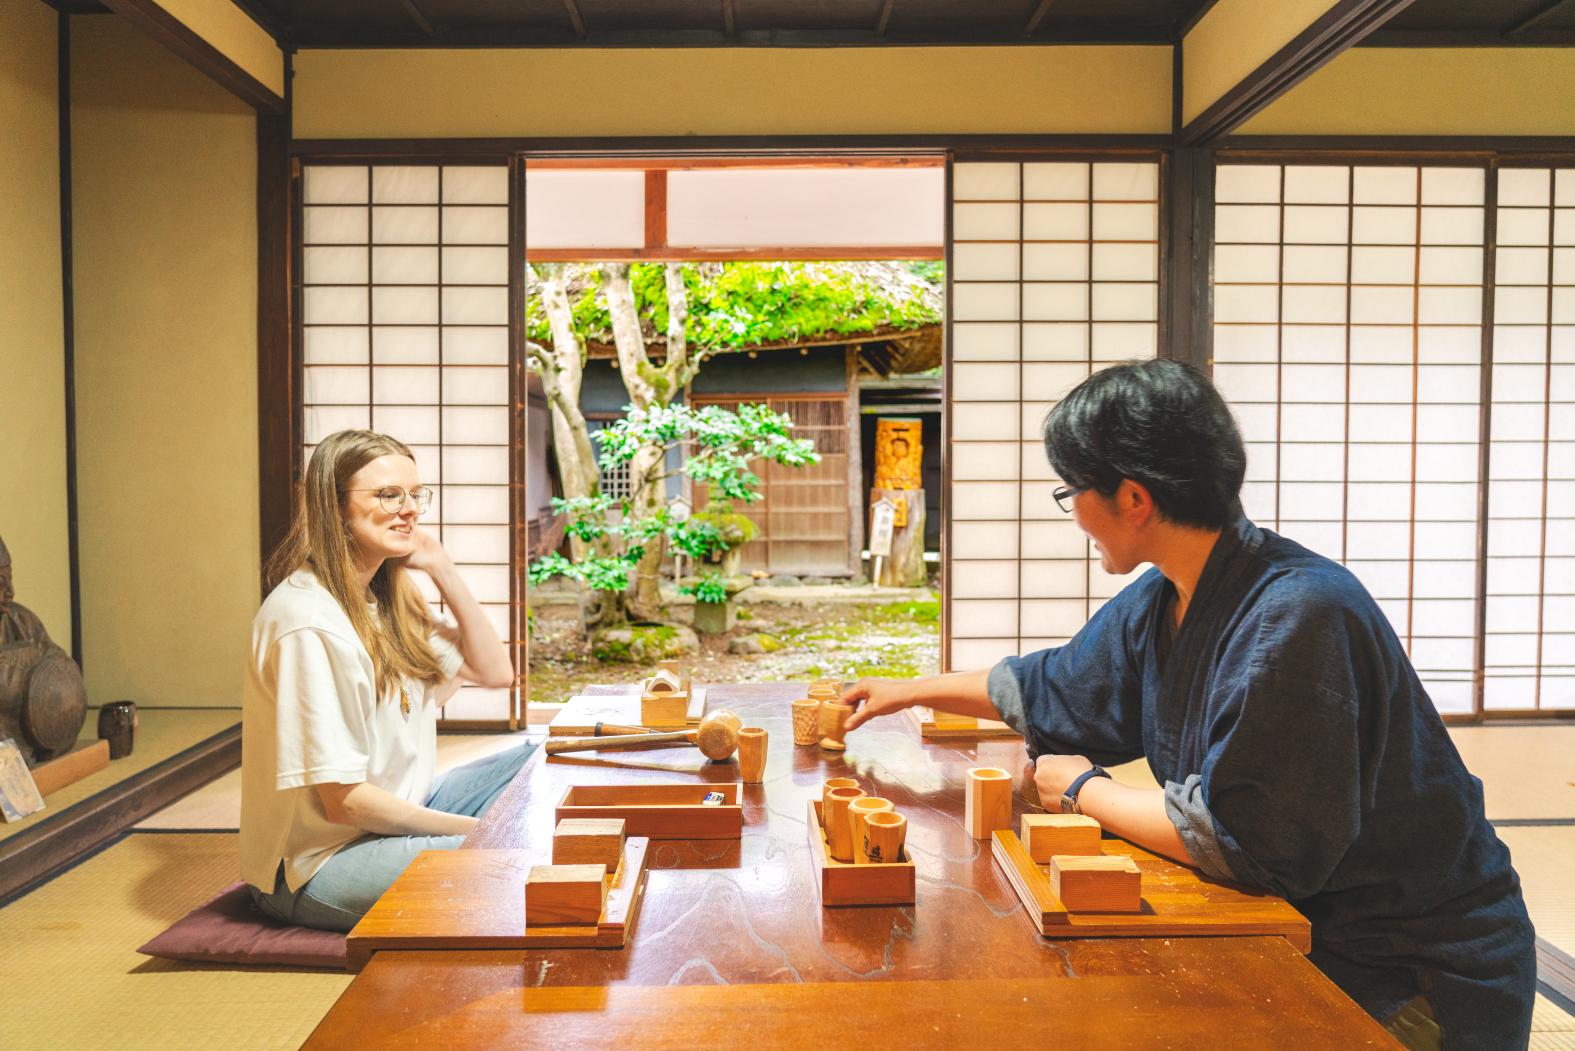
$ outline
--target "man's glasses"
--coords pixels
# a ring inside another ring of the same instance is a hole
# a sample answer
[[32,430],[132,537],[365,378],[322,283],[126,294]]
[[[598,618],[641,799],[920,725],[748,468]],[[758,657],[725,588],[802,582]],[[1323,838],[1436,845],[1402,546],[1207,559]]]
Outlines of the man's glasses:
[[1073,498],[1079,493],[1083,491],[1088,487],[1063,486],[1054,490],[1052,495],[1059,508],[1065,513],[1070,514],[1073,510]]
[[346,492],[375,492],[384,511],[390,514],[397,514],[404,509],[407,498],[414,500],[417,513],[425,513],[430,508],[434,493],[431,488],[420,486],[408,491],[399,486],[389,486],[376,489],[347,489]]

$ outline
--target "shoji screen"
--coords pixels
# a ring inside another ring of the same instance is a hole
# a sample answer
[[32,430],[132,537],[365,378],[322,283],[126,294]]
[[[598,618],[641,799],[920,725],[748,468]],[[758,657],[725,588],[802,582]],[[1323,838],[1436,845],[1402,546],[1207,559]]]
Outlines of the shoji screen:
[[[508,304],[508,168],[501,166],[363,166],[309,165],[304,169],[302,241],[303,396],[306,457],[319,439],[342,428],[369,428],[395,436],[413,448],[423,481],[438,494],[423,523],[436,530],[505,640],[510,636],[510,460]],[[449,719],[506,719],[510,691],[465,688],[444,710]],[[435,602],[438,595],[423,575],[416,575]]]
[[1157,350],[1158,266],[1158,164],[1153,162],[957,162],[952,169],[951,346],[949,381],[948,604],[949,652],[943,655],[945,667],[961,670],[985,667],[1002,657],[1061,643],[1077,631],[1098,606],[1128,581],[1103,573],[1084,536],[1050,497],[1058,482],[1047,465],[1040,437],[1041,421],[1060,395],[1104,364],[1154,356]]
[[1487,710],[1575,708],[1575,169],[1503,169],[1498,172],[1492,407],[1488,513],[1488,557],[1484,705]]
[[1250,518],[1348,565],[1379,601],[1441,712],[1469,712],[1473,706],[1480,443],[1485,169],[1399,166],[1298,166],[1222,164],[1217,170],[1214,329],[1214,379],[1235,410],[1249,448],[1244,505]]

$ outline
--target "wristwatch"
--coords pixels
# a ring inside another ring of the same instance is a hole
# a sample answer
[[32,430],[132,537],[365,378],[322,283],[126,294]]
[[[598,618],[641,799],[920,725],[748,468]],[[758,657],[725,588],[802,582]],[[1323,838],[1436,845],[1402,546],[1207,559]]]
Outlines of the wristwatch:
[[1061,812],[1071,814],[1083,814],[1077,803],[1077,796],[1086,782],[1095,777],[1111,778],[1111,774],[1099,765],[1095,765],[1074,779],[1063,793],[1060,803]]

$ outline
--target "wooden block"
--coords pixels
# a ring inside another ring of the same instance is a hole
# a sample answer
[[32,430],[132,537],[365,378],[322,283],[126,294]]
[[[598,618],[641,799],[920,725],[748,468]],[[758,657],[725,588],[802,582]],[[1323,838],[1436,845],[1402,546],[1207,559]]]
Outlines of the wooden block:
[[640,703],[640,725],[653,729],[684,728],[687,724],[687,714],[689,703],[688,691],[668,693],[646,693],[642,695]]
[[1021,840],[1036,864],[1048,864],[1053,855],[1072,855],[1089,856],[1102,854],[1101,827],[1096,820],[1085,815],[1065,814],[1024,814],[1021,819]]
[[109,763],[109,744],[107,740],[98,740],[59,757],[37,765],[33,768],[32,775],[41,795],[46,796],[64,787],[107,767]]
[[965,793],[965,807],[964,824],[973,838],[988,840],[997,829],[1010,829],[1013,785],[1011,775],[1003,769],[990,767],[968,769]]
[[1054,855],[1050,863],[1051,890],[1067,909],[1073,912],[1141,912],[1141,874],[1134,860],[1127,855],[1077,856]]
[[594,925],[598,923],[604,905],[606,866],[600,864],[534,865],[528,872],[526,886],[526,926]]
[[620,818],[567,818],[558,822],[553,838],[552,861],[554,865],[604,865],[609,872],[615,872],[623,853],[625,834],[625,821]]
[[[644,783],[613,785],[575,785],[568,789],[555,811],[557,821],[572,817],[595,818],[623,818],[627,836],[657,839],[740,839],[743,823],[740,782]],[[704,801],[714,793],[721,799],[708,804]]]

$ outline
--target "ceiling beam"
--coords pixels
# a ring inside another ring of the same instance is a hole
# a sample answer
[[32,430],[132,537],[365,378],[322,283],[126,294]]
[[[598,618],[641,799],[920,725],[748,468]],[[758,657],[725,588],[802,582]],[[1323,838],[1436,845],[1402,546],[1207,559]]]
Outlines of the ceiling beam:
[[1051,8],[1054,0],[1040,0],[1027,21],[1024,30],[1024,36],[1032,36]]
[[426,36],[431,37],[437,36],[435,28],[413,0],[400,0],[401,5]]
[[1504,36],[1509,36],[1519,33],[1536,25],[1568,5],[1571,0],[1550,0],[1540,7],[1507,26],[1502,31]]
[[104,0],[105,6],[146,33],[221,86],[262,113],[279,114],[286,110],[284,99],[204,38],[152,0]]
[[884,0],[875,29],[875,35],[877,39],[884,39],[889,25],[895,0]]
[[1205,145],[1224,137],[1332,59],[1369,35],[1414,0],[1336,0],[1327,10],[1270,57],[1219,96],[1181,129],[1177,144],[1184,147]]
[[563,0],[565,8],[571,21],[575,35],[582,40],[588,35],[581,13],[575,0]]
[[722,0],[722,9],[725,38],[729,41],[733,40],[736,30],[736,23],[734,5],[734,0]]

